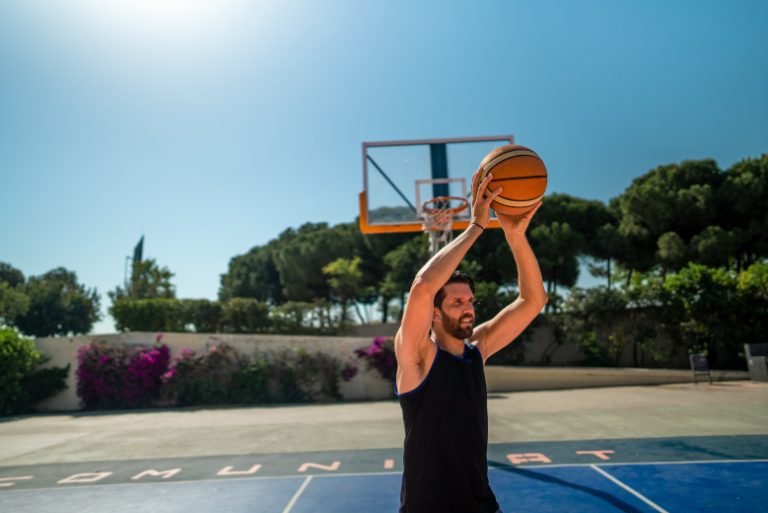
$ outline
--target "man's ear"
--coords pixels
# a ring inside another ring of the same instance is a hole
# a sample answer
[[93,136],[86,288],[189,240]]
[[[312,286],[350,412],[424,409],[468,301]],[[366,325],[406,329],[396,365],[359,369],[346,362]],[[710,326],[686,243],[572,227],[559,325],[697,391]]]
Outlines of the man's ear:
[[433,321],[439,321],[441,318],[441,313],[439,309],[440,308],[435,307],[434,309],[433,307]]

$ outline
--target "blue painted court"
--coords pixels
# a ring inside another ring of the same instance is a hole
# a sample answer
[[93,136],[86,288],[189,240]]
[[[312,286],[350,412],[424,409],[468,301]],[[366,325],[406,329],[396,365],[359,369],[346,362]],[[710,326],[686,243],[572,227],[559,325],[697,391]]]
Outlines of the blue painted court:
[[[0,468],[0,511],[19,513],[109,512],[322,513],[388,513],[397,512],[401,470],[371,471],[389,453],[383,450],[350,452],[341,456],[335,453],[310,453],[298,455],[255,456],[249,461],[262,460],[268,475],[259,475],[262,465],[247,467],[245,456],[226,468],[231,470],[208,477],[207,470],[221,467],[223,460],[199,459],[42,466],[23,468]],[[742,512],[768,512],[768,436],[726,437],[538,443],[534,445],[499,444],[489,448],[491,484],[505,512],[641,513]],[[533,460],[595,459],[588,462],[508,464],[523,457]],[[254,473],[252,477],[238,477],[235,467]],[[307,463],[296,465],[302,461],[330,462],[335,457],[333,464]],[[573,450],[590,446],[602,448],[598,450]],[[666,461],[654,458],[667,455]]]

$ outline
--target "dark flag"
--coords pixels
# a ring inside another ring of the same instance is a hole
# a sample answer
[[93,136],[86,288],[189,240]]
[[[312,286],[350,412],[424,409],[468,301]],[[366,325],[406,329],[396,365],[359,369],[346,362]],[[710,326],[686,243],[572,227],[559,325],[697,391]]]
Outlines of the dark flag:
[[140,263],[141,263],[143,254],[143,248],[144,236],[142,235],[141,239],[137,244],[134,249],[133,261],[133,265],[135,266]]

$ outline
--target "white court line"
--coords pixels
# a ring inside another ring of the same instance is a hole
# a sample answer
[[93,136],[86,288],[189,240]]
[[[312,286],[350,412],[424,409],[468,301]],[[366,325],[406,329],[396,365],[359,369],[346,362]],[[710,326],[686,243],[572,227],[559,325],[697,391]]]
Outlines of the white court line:
[[[697,464],[719,464],[742,463],[768,463],[768,459],[734,459],[732,460],[700,460],[678,461],[655,461],[633,462],[613,462],[607,461],[599,463],[600,467],[615,466],[639,466],[652,465],[657,466],[674,465]],[[562,468],[585,467],[593,465],[588,463],[571,463],[569,464],[525,464],[498,466],[489,466],[489,470],[504,470],[509,467],[525,469],[550,468]]]
[[[165,482],[124,482],[114,483],[71,485],[52,485],[28,488],[2,490],[2,494],[25,493],[36,490],[66,490],[72,488],[82,489],[87,488],[124,487],[144,487],[188,485],[192,483],[213,483],[291,479],[298,479],[305,476],[293,474],[281,474],[283,475],[236,477],[219,477],[196,479],[181,479]],[[600,466],[604,467],[615,466],[673,465],[692,464],[721,464],[744,463],[768,463],[768,459],[739,459],[737,460],[710,460],[665,462],[665,461],[631,462],[601,462]],[[564,468],[587,467],[593,465],[586,463],[575,463],[571,464],[533,464],[507,465],[503,467],[489,466],[489,471],[504,471],[509,467],[530,470],[556,468]],[[402,475],[401,469],[391,471],[379,471],[369,472],[316,474],[306,477],[321,478],[350,477],[383,476]]]
[[610,462],[600,463],[600,466],[624,466],[647,465],[655,465],[659,466],[670,465],[699,464],[718,464],[741,463],[764,463],[768,462],[768,459],[734,459],[732,460],[700,460],[678,461],[660,461],[638,462],[620,463],[622,462]]
[[669,513],[668,511],[662,508],[658,505],[621,481],[593,464],[590,467],[614,483],[630,493],[657,511],[661,513]]
[[304,481],[300,487],[291,499],[282,513],[289,513],[313,477],[314,476],[310,475]]

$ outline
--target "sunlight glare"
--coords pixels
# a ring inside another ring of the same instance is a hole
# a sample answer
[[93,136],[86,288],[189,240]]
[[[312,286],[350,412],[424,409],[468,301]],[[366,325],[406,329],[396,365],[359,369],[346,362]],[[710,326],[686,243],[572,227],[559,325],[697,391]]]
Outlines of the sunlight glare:
[[237,9],[242,2],[238,0],[81,0],[84,6],[97,23],[106,25],[119,32],[138,32],[150,37],[161,37],[171,39],[186,39],[201,36],[210,36],[226,27],[235,17]]

